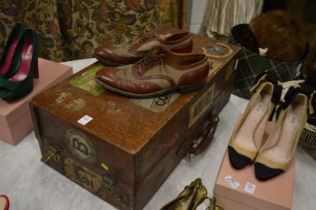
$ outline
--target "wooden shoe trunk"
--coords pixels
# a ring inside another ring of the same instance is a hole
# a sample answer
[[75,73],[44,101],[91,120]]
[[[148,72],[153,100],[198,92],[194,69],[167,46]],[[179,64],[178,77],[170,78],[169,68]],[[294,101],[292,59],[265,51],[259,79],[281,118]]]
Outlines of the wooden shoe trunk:
[[[42,159],[46,164],[117,208],[122,209],[142,209],[185,155],[192,150],[193,144],[201,135],[205,134],[211,118],[216,117],[229,100],[233,86],[235,58],[238,48],[231,46],[232,54],[224,58],[215,58],[210,61],[212,65],[206,86],[200,91],[183,94],[175,93],[148,99],[134,99],[117,95],[106,91],[95,83],[94,76],[97,71],[102,68],[102,64],[96,63],[84,69],[58,85],[40,94],[31,101],[31,107],[34,126],[42,154]],[[194,52],[202,52],[202,46],[218,42],[210,39],[194,36]],[[205,146],[204,144],[197,147]]]

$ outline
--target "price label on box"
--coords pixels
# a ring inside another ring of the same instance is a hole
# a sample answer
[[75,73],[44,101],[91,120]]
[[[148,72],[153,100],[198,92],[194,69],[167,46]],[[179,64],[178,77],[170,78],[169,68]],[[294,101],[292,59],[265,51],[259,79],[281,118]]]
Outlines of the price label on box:
[[254,194],[256,187],[256,185],[252,183],[248,182],[245,184],[244,191],[251,194]]
[[227,183],[228,183],[231,188],[236,189],[241,185],[232,177],[228,175],[229,176],[225,176],[224,178]]

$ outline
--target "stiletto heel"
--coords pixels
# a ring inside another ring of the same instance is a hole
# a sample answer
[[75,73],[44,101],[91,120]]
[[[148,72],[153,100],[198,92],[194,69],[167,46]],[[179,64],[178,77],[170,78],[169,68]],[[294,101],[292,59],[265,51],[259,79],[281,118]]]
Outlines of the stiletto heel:
[[35,31],[31,29],[26,29],[23,34],[18,44],[14,53],[12,63],[9,72],[14,70],[15,74],[10,77],[6,79],[0,77],[0,98],[8,102],[12,102],[17,100],[25,96],[30,93],[33,89],[33,79],[38,77],[38,67],[37,60],[38,62],[39,41],[37,35]]
[[12,61],[15,50],[20,39],[25,29],[25,27],[22,23],[18,22],[19,23],[16,23],[9,36],[7,40],[7,41],[6,45],[4,49],[3,56],[0,61],[0,78],[9,76],[11,74],[9,71]]
[[36,66],[32,67],[34,68],[33,75],[34,78],[37,79],[39,78],[38,63],[38,59],[37,59],[34,64]]

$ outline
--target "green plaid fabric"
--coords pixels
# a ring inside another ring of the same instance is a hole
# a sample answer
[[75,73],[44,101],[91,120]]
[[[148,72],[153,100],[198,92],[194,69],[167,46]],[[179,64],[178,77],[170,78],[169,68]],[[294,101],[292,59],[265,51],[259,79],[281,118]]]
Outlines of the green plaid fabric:
[[283,82],[293,80],[302,63],[302,61],[291,63],[270,59],[255,53],[242,46],[231,36],[229,43],[237,45],[242,48],[237,56],[238,62],[236,76],[236,80],[235,80],[233,93],[243,98],[249,99],[251,96],[250,90],[256,81],[257,75],[264,71],[268,71],[273,73],[277,77],[279,81]]

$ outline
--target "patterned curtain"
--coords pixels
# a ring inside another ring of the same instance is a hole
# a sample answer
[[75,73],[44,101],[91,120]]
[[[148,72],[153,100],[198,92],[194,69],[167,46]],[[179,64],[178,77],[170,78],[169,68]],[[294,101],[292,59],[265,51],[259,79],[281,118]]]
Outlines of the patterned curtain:
[[178,27],[182,29],[187,29],[187,4],[188,0],[158,0],[159,10],[159,15],[161,24],[170,24],[174,26]]
[[0,13],[0,53],[1,55],[5,44],[6,40],[10,33],[16,21],[20,21],[25,23],[29,27],[35,29],[40,37],[41,42],[41,46],[40,56],[47,58],[62,58],[64,55],[63,49],[65,44],[60,29],[58,21],[57,5],[55,0],[41,0],[37,1],[33,0],[24,0],[16,1],[6,0],[1,2]]
[[5,1],[1,3],[0,14],[0,56],[7,38],[15,22],[19,21],[36,30],[40,36],[41,44],[40,56],[47,59],[58,61],[64,61],[91,57],[95,48],[102,44],[119,44],[132,41],[162,24],[166,24],[182,28],[186,28],[186,0],[18,0],[13,1]]

